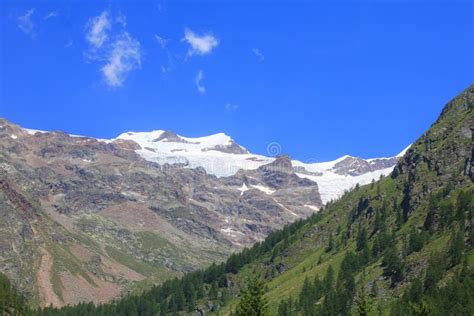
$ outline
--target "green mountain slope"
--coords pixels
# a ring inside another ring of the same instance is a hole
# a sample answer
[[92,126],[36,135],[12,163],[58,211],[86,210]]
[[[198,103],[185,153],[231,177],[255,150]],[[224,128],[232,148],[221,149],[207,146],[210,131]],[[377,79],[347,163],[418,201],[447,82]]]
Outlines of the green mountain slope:
[[29,315],[31,312],[23,296],[19,294],[16,290],[11,284],[7,277],[4,274],[0,273],[0,315]]
[[[397,166],[391,176],[370,185],[353,190],[335,203],[327,206],[319,223],[304,225],[293,238],[297,240],[287,247],[247,268],[260,271],[265,276],[275,276],[269,280],[267,297],[270,303],[270,314],[276,314],[279,306],[288,314],[290,309],[304,315],[357,313],[357,302],[369,295],[373,314],[390,314],[392,306],[412,306],[410,310],[400,310],[403,315],[426,304],[432,307],[431,313],[435,314],[438,307],[433,301],[426,303],[429,299],[392,304],[396,299],[410,292],[412,286],[423,282],[427,289],[433,265],[437,266],[436,285],[441,288],[457,277],[465,260],[468,268],[463,273],[470,273],[471,281],[474,262],[472,247],[474,240],[472,220],[474,187],[472,170],[473,166],[472,131],[474,120],[472,111],[474,103],[474,86],[472,86],[446,106],[439,118],[426,133],[415,142]],[[334,281],[326,289],[322,284],[329,268],[335,272]],[[279,304],[290,297],[299,302],[288,308],[289,303]],[[440,258],[439,262],[432,263],[434,258]],[[471,283],[470,298],[474,294]],[[420,296],[430,294],[425,291]]]
[[[230,257],[224,264],[210,266],[207,270],[190,273],[181,279],[171,280],[140,295],[127,297],[113,303],[95,307],[89,303],[59,310],[49,309],[37,312],[46,315],[180,315],[195,314],[284,315],[450,315],[472,315],[474,311],[474,227],[473,223],[474,201],[474,167],[472,133],[474,126],[474,84],[445,106],[437,121],[411,147],[390,176],[369,185],[356,188],[318,213],[303,221],[299,221],[271,234],[265,241]],[[265,286],[259,289],[257,279],[263,281]],[[264,313],[260,309],[267,301],[268,306]]]

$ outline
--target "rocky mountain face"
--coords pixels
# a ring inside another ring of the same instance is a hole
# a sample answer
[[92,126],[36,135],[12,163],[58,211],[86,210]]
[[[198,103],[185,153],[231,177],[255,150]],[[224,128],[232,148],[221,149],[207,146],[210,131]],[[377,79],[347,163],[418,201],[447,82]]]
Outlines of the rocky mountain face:
[[[275,158],[251,153],[246,149],[238,144],[228,136],[222,133],[196,138],[187,138],[168,131],[157,130],[150,132],[129,132],[121,134],[114,140],[131,140],[140,146],[135,152],[146,160],[161,164],[180,165],[186,168],[204,168],[207,173],[220,177],[226,177],[233,176],[242,170],[246,171],[253,170],[273,162]],[[347,155],[333,161],[325,162],[311,162],[307,163],[296,160],[291,161],[293,170],[299,177],[306,178],[318,183],[320,196],[323,203],[339,198],[343,193],[358,184],[366,184],[379,177],[390,173],[403,152],[395,157],[386,158],[364,159]],[[275,152],[269,147],[269,153],[279,153],[282,149],[275,143]]]
[[[99,140],[87,137],[72,136],[62,132],[46,132],[26,130],[1,118],[0,126],[0,268],[35,304],[60,306],[85,301],[104,302],[131,290],[168,279],[224,259],[231,253],[263,239],[272,231],[318,210],[323,204],[319,182],[329,174],[331,181],[321,181],[326,189],[334,179],[346,180],[346,187],[366,181],[393,168],[394,159],[375,165],[359,158],[356,165],[344,161],[322,164],[303,164],[284,156],[275,158],[253,155],[223,134],[194,139],[181,137],[172,132],[126,133],[114,140]],[[342,194],[339,185],[333,195]]]
[[[271,231],[298,218],[307,216],[322,205],[316,183],[296,176],[288,159],[277,159],[272,163],[247,173],[243,171],[233,176],[218,178],[209,174],[202,168],[184,168],[180,165],[160,165],[146,160],[134,152],[140,147],[135,142],[121,139],[105,142],[83,137],[73,137],[61,132],[45,133],[29,132],[2,119],[0,130],[0,150],[1,256],[0,269],[17,282],[22,290],[39,299],[37,303],[58,305],[77,303],[82,300],[105,301],[116,296],[131,283],[151,278],[157,281],[201,267],[222,259],[232,252],[262,239]],[[169,133],[166,139],[173,140]],[[279,163],[284,160],[284,169]]]
[[338,162],[334,165],[333,169],[336,174],[342,175],[359,176],[366,173],[388,168],[392,168],[397,162],[397,157],[365,160],[360,158],[354,157],[349,156]]

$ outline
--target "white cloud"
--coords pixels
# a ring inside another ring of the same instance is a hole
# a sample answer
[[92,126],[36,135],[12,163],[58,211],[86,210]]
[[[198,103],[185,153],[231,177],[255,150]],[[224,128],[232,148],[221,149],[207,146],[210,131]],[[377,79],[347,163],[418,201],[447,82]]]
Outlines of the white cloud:
[[141,68],[141,60],[140,43],[135,39],[131,37],[128,33],[124,32],[119,36],[112,45],[111,50],[107,58],[107,62],[101,69],[103,75],[107,84],[112,87],[121,87],[130,71]]
[[158,43],[162,49],[166,49],[168,41],[168,40],[156,34],[155,33],[154,38]]
[[98,16],[91,18],[88,22],[86,26],[87,30],[86,34],[86,38],[90,44],[99,49],[107,40],[108,36],[107,32],[111,29],[111,24],[109,19],[109,15],[107,11],[104,11]]
[[57,11],[51,11],[49,12],[45,15],[43,19],[46,20],[51,19],[49,18],[57,17],[59,15]]
[[173,54],[171,52],[168,48],[168,44],[169,40],[155,33],[153,37],[159,45],[161,49],[165,51],[167,58],[167,65],[161,65],[161,71],[163,74],[168,72],[173,68],[174,60]]
[[24,15],[20,16],[17,18],[18,22],[18,27],[26,34],[32,35],[35,27],[32,21],[32,16],[34,13],[35,9],[29,9]]
[[202,85],[201,81],[204,79],[204,75],[202,70],[199,70],[195,78],[195,84],[198,91],[202,94],[204,94],[206,90],[206,88]]
[[126,16],[119,12],[116,16],[111,16],[108,11],[103,11],[100,15],[90,18],[86,25],[86,39],[90,45],[89,50],[85,52],[85,57],[90,61],[101,63],[100,70],[103,76],[105,83],[111,87],[121,87],[131,71],[141,68],[141,46],[139,41],[131,36],[126,30]]
[[264,61],[265,56],[264,58],[264,56],[258,48],[253,48],[252,51],[254,54],[255,55],[259,58],[260,61]]
[[206,34],[200,35],[197,34],[191,30],[186,28],[185,31],[185,36],[182,41],[186,41],[190,45],[190,49],[188,51],[188,55],[191,56],[195,54],[201,55],[205,55],[211,52],[214,48],[218,46],[219,42],[214,36],[210,34]]
[[121,26],[125,28],[127,25],[127,20],[125,15],[121,13],[119,13],[116,18],[116,22],[121,25]]
[[237,110],[239,106],[235,104],[233,104],[229,102],[228,101],[225,105],[225,109],[228,111],[233,112]]

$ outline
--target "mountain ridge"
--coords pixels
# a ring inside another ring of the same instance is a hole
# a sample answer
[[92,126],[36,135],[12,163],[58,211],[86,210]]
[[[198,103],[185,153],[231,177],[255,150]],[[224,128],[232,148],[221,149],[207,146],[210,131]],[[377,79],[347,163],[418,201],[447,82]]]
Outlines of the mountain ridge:
[[[230,254],[262,240],[271,232],[289,223],[318,211],[326,202],[358,183],[368,182],[392,170],[388,168],[365,173],[360,176],[341,175],[323,169],[333,164],[300,165],[288,157],[267,157],[238,152],[243,149],[224,134],[200,138],[185,138],[171,132],[157,131],[138,135],[144,142],[127,139],[137,134],[128,134],[109,141],[58,132],[48,132],[25,129],[2,118],[0,122],[0,170],[2,181],[0,191],[3,219],[0,230],[4,261],[0,261],[0,271],[5,272],[24,293],[40,306],[52,303],[58,306],[77,303],[83,300],[103,303],[119,295],[124,291],[132,290],[204,267],[212,262],[224,260]],[[186,149],[191,152],[191,157],[211,157],[221,167],[227,168],[225,164],[229,157],[237,161],[233,175],[219,177],[208,172],[205,164],[190,165],[187,161],[176,160],[176,149]],[[159,161],[142,156],[142,152],[152,153],[165,158]],[[240,168],[241,161],[253,163],[252,168]],[[324,174],[331,174],[330,182],[324,183]],[[340,182],[334,187],[334,178]]]
[[[155,130],[149,132],[126,132],[113,139],[98,139],[91,137],[74,135],[70,136],[95,139],[101,142],[109,143],[121,141],[133,141],[135,145],[130,144],[130,148],[135,147],[135,151],[146,160],[164,165],[182,165],[189,168],[203,168],[210,174],[220,177],[234,176],[240,169],[249,170],[257,169],[261,165],[272,163],[281,150],[278,144],[271,144],[276,151],[270,157],[251,153],[244,147],[238,144],[229,136],[224,133],[218,133],[207,136],[190,138],[179,135],[171,131]],[[299,176],[307,178],[320,184],[320,189],[324,203],[337,198],[347,190],[358,184],[365,184],[380,177],[389,174],[399,158],[409,146],[393,157],[370,158],[366,159],[348,155],[342,156],[332,161],[324,162],[310,162],[306,163],[296,160],[292,160],[292,164],[298,169]],[[40,133],[52,133],[46,131],[42,131],[24,128],[29,134]]]

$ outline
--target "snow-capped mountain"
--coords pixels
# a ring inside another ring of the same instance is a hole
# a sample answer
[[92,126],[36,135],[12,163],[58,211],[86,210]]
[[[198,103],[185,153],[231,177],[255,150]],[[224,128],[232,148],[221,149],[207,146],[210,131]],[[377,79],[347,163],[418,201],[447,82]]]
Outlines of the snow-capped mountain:
[[[51,293],[51,297],[42,300],[42,305],[78,304],[82,299],[99,303],[117,296],[135,282],[150,277],[172,277],[223,260],[231,253],[262,240],[272,231],[296,220],[310,215],[323,206],[316,182],[297,176],[288,157],[268,158],[242,170],[242,157],[256,158],[223,134],[200,138],[185,138],[169,132],[126,134],[119,138],[104,140],[58,132],[27,130],[0,118],[0,249],[5,260],[0,260],[0,270],[15,278],[21,289],[32,295],[41,291]],[[204,169],[212,171],[210,163],[215,163],[218,171],[224,169],[226,160],[233,161],[233,175],[217,177]],[[56,279],[60,282],[62,297],[56,295],[48,282],[38,282],[38,289],[29,280],[44,280]],[[24,271],[21,267],[39,265],[39,269]],[[51,269],[52,261],[64,270]],[[90,283],[79,277],[77,271],[86,276]]]
[[147,160],[163,164],[182,164],[190,168],[202,167],[210,174],[220,177],[224,177],[233,175],[241,169],[248,170],[255,169],[262,165],[272,162],[274,158],[251,154],[243,147],[235,143],[232,138],[222,133],[212,135],[204,137],[190,138],[177,135],[172,132],[167,132],[160,130],[149,132],[128,132],[120,135],[116,139],[130,140],[135,142],[140,145],[141,149],[137,150],[138,154]]
[[[122,134],[115,139],[135,141],[141,148],[135,151],[145,159],[161,164],[181,164],[189,168],[203,167],[207,173],[220,177],[226,177],[234,175],[240,170],[253,170],[263,165],[273,162],[275,158],[251,153],[246,149],[238,144],[228,135],[220,133],[204,137],[192,138],[181,136],[169,131],[158,130],[150,132],[128,132]],[[343,193],[357,184],[366,184],[391,172],[396,164],[398,157],[402,156],[407,148],[395,157],[364,159],[347,155],[330,162],[307,163],[291,160],[298,176],[309,179],[318,183],[322,201],[324,203],[337,198]]]
[[[240,170],[254,170],[275,160],[276,157],[272,157],[250,153],[246,148],[238,144],[229,136],[223,133],[219,133],[207,136],[194,138],[181,136],[171,131],[157,130],[149,132],[126,132],[113,139],[97,139],[100,141],[108,143],[121,140],[132,141],[139,146],[134,151],[146,160],[160,164],[178,165],[188,168],[204,168],[207,173],[219,177],[226,177],[234,175]],[[297,175],[311,180],[318,183],[321,199],[324,204],[341,196],[345,191],[349,190],[357,184],[362,185],[370,183],[373,179],[377,180],[381,176],[387,175],[392,171],[398,160],[410,146],[407,146],[404,150],[394,157],[387,157],[366,159],[346,155],[332,161],[325,162],[307,163],[292,159],[292,164]],[[33,129],[23,129],[31,134],[47,132]],[[75,137],[84,137],[76,135],[69,135]]]
[[[287,156],[272,157],[253,154],[223,133],[197,138],[184,137],[168,131],[132,132],[125,133],[114,139],[99,139],[58,132],[50,132],[26,129],[0,118],[0,212],[4,219],[0,224],[0,248],[11,259],[0,262],[0,270],[12,276],[27,274],[28,278],[18,280],[20,287],[26,291],[45,291],[53,293],[48,282],[38,284],[46,288],[32,289],[31,284],[24,281],[38,277],[61,279],[63,298],[54,297],[42,303],[73,304],[80,302],[74,298],[79,297],[99,303],[117,296],[120,290],[134,282],[161,273],[172,276],[202,267],[226,257],[232,252],[262,240],[272,231],[298,219],[306,217],[319,210],[326,202],[339,196],[354,185],[367,183],[392,170],[398,157],[367,159],[345,156],[330,162],[308,163],[292,160]],[[49,267],[52,259],[66,269],[58,274]],[[81,282],[76,274],[77,268],[94,282]],[[39,272],[21,270],[24,265],[29,266],[40,263]],[[67,267],[72,255],[78,266]]]

